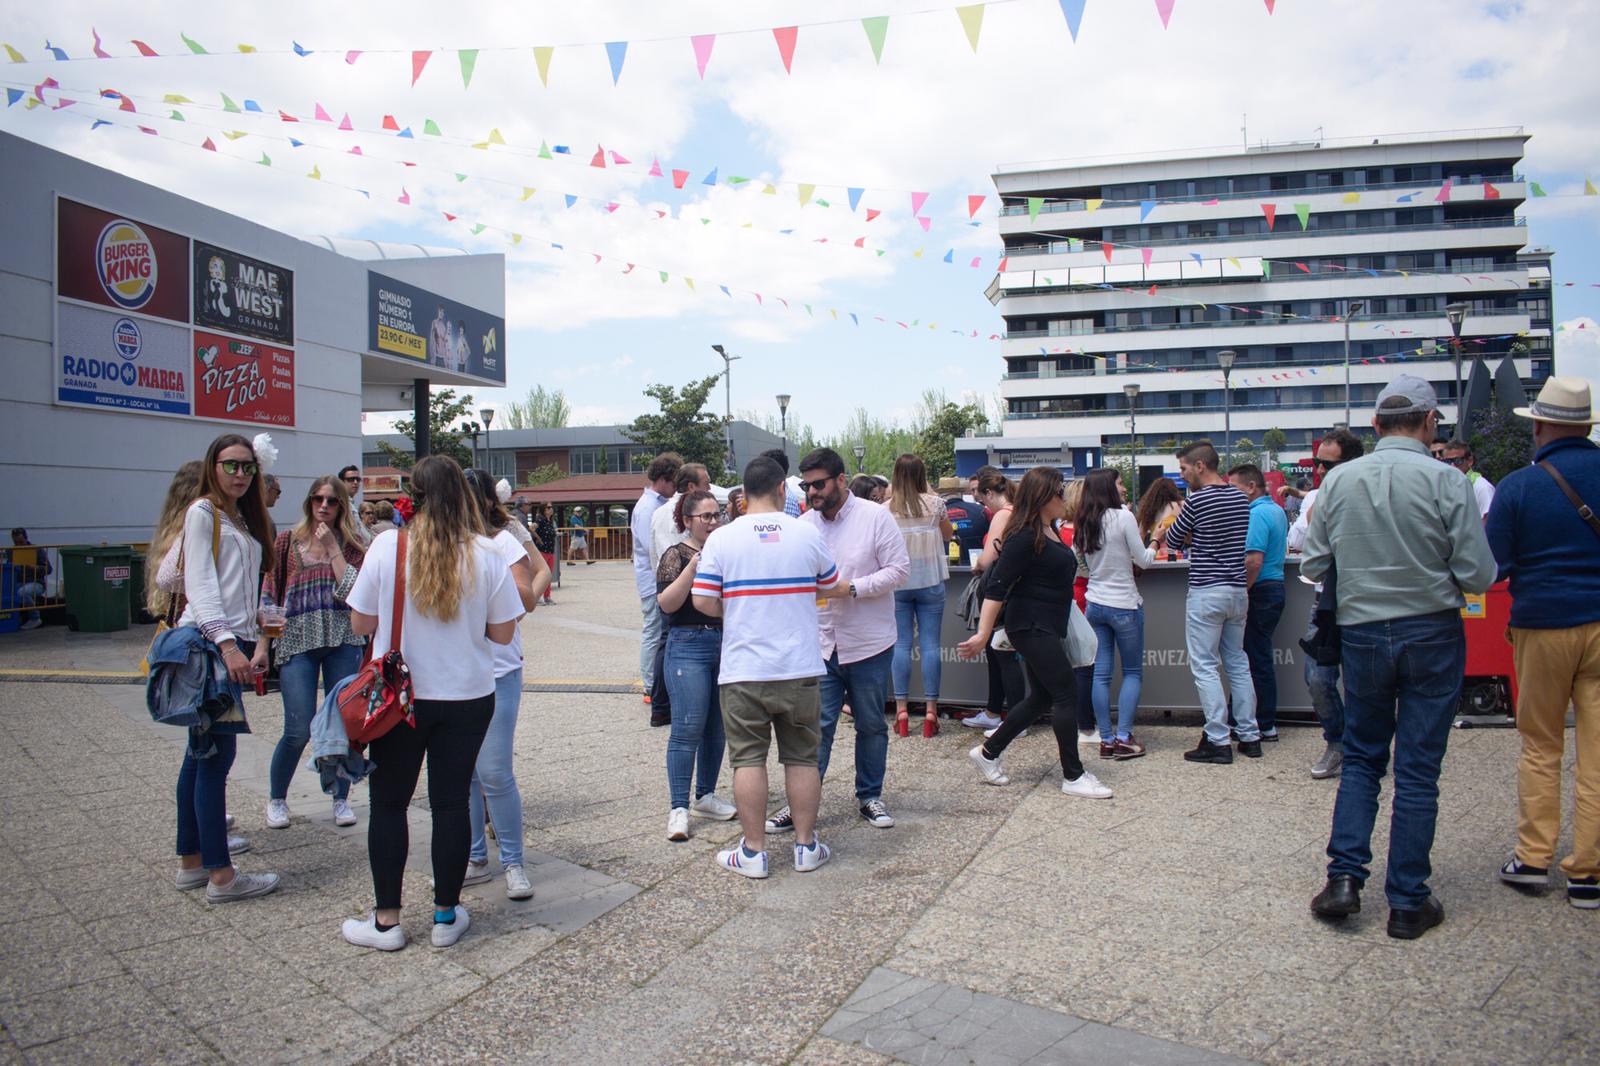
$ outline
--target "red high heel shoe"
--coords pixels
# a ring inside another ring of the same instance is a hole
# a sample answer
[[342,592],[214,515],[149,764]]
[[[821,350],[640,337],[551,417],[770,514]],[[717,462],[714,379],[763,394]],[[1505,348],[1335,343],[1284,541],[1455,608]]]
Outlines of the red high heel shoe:
[[923,732],[924,738],[932,738],[939,734],[939,724],[936,711],[926,713],[924,721]]
[[897,736],[904,738],[909,736],[909,714],[907,710],[899,710],[896,715],[895,731]]

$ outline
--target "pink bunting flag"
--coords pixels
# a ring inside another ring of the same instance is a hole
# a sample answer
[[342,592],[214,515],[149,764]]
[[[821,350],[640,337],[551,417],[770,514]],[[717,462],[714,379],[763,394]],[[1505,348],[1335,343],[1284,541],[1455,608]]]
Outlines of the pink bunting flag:
[[1002,257],[997,268],[999,272],[1006,272],[1008,261],[1008,257]]
[[929,232],[931,223],[931,218],[926,216],[918,216],[917,220],[925,232]]
[[1141,253],[1144,265],[1147,267],[1151,265],[1153,250],[1149,248],[1142,248]]
[[981,262],[981,257],[973,257],[969,265],[970,267],[975,269],[979,267]]
[[706,70],[712,51],[716,35],[711,34],[691,36],[691,40],[696,60],[697,67],[700,79],[704,79]]
[[428,61],[432,56],[432,51],[413,50],[412,55],[412,86],[414,87]]
[[1434,198],[1435,202],[1450,202],[1453,179],[1447,178],[1442,186]]
[[319,102],[314,105],[314,119],[318,121],[331,122],[331,117]]
[[397,201],[402,204],[409,205],[411,202],[408,191],[402,186],[402,192]]
[[773,33],[786,73],[792,73],[792,62],[797,41],[798,25],[780,28],[773,28]]
[[866,221],[870,222],[881,214],[881,210],[869,208],[866,211]]
[[216,152],[217,149],[212,139],[208,135],[203,142],[201,147],[206,150]]
[[92,27],[91,31],[93,38],[93,53],[98,58],[112,58],[102,47],[102,41],[96,29]]
[[345,112],[337,128],[342,131],[353,131],[353,125],[349,114]]
[[975,217],[977,211],[985,201],[986,197],[983,195],[968,195],[967,199],[969,212],[969,219]]
[[763,299],[761,293],[754,293],[755,298],[758,304],[763,304]]
[[1265,5],[1270,17],[1275,11],[1275,6],[1276,0],[1265,0]]
[[681,190],[684,186],[686,180],[690,173],[686,170],[672,169],[672,178],[674,187]]
[[1155,4],[1163,24],[1164,29],[1169,27],[1170,20],[1175,3],[1175,0],[1155,0]]
[[597,150],[590,163],[591,167],[606,168],[605,154],[605,150],[601,147],[597,145]]
[[648,176],[657,177],[662,177],[663,173],[658,160],[653,158],[652,166],[648,172]]
[[911,197],[912,211],[914,216],[918,216],[930,193],[925,192],[911,192]]
[[621,204],[614,202],[608,202],[606,205],[606,210],[610,213],[614,213]]
[[657,219],[658,220],[667,217],[667,212],[660,209],[653,209]]
[[360,156],[365,155],[359,145],[356,145],[349,150],[348,154]]
[[860,248],[864,248],[865,236],[864,236],[857,239],[853,242],[855,247]]
[[351,50],[346,52],[345,61],[348,65],[353,65],[362,54],[362,50]]
[[622,273],[625,275],[630,273],[636,268],[636,264],[632,263],[626,263],[626,269]]
[[613,165],[625,165],[630,163],[631,161],[613,150],[608,152]]

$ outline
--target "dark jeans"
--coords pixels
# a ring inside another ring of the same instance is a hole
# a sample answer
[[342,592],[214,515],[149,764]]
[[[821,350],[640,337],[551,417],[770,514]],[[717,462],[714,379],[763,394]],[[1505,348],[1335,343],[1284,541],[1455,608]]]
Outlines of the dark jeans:
[[215,751],[209,758],[197,759],[186,750],[177,783],[177,832],[176,851],[179,856],[200,854],[203,867],[209,870],[226,869],[232,864],[227,842],[226,815],[226,790],[227,776],[236,756],[237,736],[233,734],[212,734]]
[[664,664],[667,646],[667,631],[664,624],[662,638],[658,641],[654,655],[653,682],[650,690],[652,714],[664,714],[671,712],[671,693],[664,676]]
[[1248,610],[1243,641],[1244,650],[1248,658],[1256,699],[1256,715],[1258,728],[1264,732],[1275,731],[1278,694],[1275,672],[1273,637],[1284,610],[1286,594],[1284,582],[1280,580],[1256,581],[1249,591]]
[[1077,780],[1084,771],[1077,749],[1075,671],[1067,656],[1061,637],[1044,630],[1026,630],[1013,633],[1008,629],[1010,639],[1020,656],[1028,688],[1028,695],[1021,703],[1012,708],[1005,721],[983,745],[985,756],[998,758],[1015,736],[1049,709],[1052,713],[1052,722],[1065,780]]
[[[273,752],[269,773],[269,799],[286,799],[288,788],[309,739],[311,723],[319,707],[318,680],[320,675],[323,695],[360,669],[363,652],[362,646],[345,644],[334,647],[317,648],[295,655],[279,665],[279,684],[284,706],[284,732]],[[346,799],[349,792],[349,780],[340,777],[334,794],[336,799]]]
[[1431,895],[1427,883],[1438,805],[1438,777],[1462,690],[1466,651],[1460,613],[1445,612],[1342,627],[1342,662],[1345,690],[1344,759],[1328,848],[1328,876],[1352,875],[1365,883],[1371,858],[1370,839],[1377,811],[1381,779],[1387,767],[1392,743],[1394,755],[1394,795],[1385,890],[1391,908],[1416,909]]
[[403,877],[409,849],[407,814],[425,758],[428,766],[428,790],[432,821],[432,861],[435,884],[435,907],[442,909],[458,904],[470,849],[469,785],[480,748],[494,714],[495,698],[492,692],[480,698],[456,701],[417,699],[415,703],[415,729],[402,723],[371,743],[368,755],[377,766],[369,778],[370,801],[369,854],[377,909],[400,908]]
[[1076,727],[1078,731],[1086,733],[1097,729],[1093,699],[1093,682],[1094,666],[1074,667],[1073,671],[1076,697]]

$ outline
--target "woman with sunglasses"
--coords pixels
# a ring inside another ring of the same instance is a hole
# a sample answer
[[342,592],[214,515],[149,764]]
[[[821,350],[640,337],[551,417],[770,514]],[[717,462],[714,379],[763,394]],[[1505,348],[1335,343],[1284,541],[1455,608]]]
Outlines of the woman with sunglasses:
[[[733,819],[737,809],[714,794],[726,746],[718,692],[723,619],[705,615],[695,607],[690,593],[706,538],[720,525],[722,516],[715,497],[709,491],[697,490],[680,495],[674,514],[676,528],[688,538],[664,550],[657,572],[658,602],[668,627],[664,663],[665,677],[673,711],[667,748],[667,766],[670,800],[667,836],[672,842],[689,840],[689,813],[719,820]],[[691,776],[695,776],[695,800],[689,803]]]
[[[291,823],[286,793],[309,739],[311,723],[320,704],[318,678],[324,694],[360,668],[364,639],[353,632],[346,598],[355,583],[363,557],[365,541],[351,517],[350,497],[341,479],[325,475],[313,482],[302,506],[303,520],[293,529],[280,532],[275,545],[276,565],[267,573],[262,586],[263,605],[280,605],[285,615],[283,631],[274,647],[284,708],[284,729],[271,758],[266,823],[270,829],[283,829]],[[348,802],[349,782],[341,777],[334,793],[332,812],[336,826],[353,826],[358,821]]]
[[185,890],[205,887],[208,903],[222,903],[258,897],[276,890],[277,874],[245,874],[234,868],[227,841],[226,780],[237,751],[237,735],[250,732],[243,712],[242,689],[266,669],[267,642],[258,640],[258,590],[261,577],[274,563],[272,526],[265,504],[263,481],[252,443],[243,436],[227,433],[211,442],[202,465],[203,495],[190,504],[185,514],[181,553],[186,604],[178,627],[196,627],[202,637],[220,650],[235,708],[204,734],[191,734],[177,781],[177,886]]

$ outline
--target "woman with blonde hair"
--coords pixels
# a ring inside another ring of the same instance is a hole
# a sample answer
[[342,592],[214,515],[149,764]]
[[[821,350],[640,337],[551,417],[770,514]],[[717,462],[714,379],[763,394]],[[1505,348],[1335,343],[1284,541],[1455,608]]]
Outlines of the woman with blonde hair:
[[193,627],[204,641],[216,646],[226,670],[234,707],[202,733],[192,732],[177,782],[177,852],[181,863],[176,879],[179,889],[206,888],[207,902],[222,903],[253,898],[276,890],[277,874],[244,874],[233,866],[227,835],[226,790],[228,772],[236,755],[238,734],[250,732],[244,714],[242,690],[266,669],[267,642],[258,640],[258,589],[261,576],[274,562],[273,533],[265,502],[262,472],[252,443],[241,435],[225,433],[209,445],[201,468],[202,494],[186,507],[180,551],[184,605],[178,628]]
[[945,605],[945,582],[948,576],[947,545],[953,533],[942,498],[930,492],[923,460],[913,453],[903,453],[896,460],[888,508],[905,540],[909,558],[908,576],[903,586],[894,592],[897,633],[892,662],[893,693],[896,704],[896,733],[903,737],[909,735],[909,695],[913,638],[919,636],[924,708],[923,736],[932,737],[938,733],[938,701],[941,677],[940,637]]
[[[359,669],[364,639],[352,631],[347,598],[358,576],[365,541],[352,517],[348,491],[337,477],[330,475],[314,480],[302,504],[303,520],[293,529],[280,532],[275,544],[277,563],[262,584],[262,602],[279,606],[284,614],[283,630],[274,650],[284,708],[284,729],[271,758],[266,823],[272,829],[286,828],[291,821],[286,792],[310,736],[310,726],[318,708],[318,674],[325,694]],[[336,826],[353,826],[357,819],[348,802],[349,780],[339,778],[331,805]]]
[[181,591],[182,584],[177,563],[187,508],[204,493],[204,463],[194,459],[179,467],[169,485],[163,506],[146,553],[146,580],[145,599],[148,612],[157,617],[165,617],[172,606],[175,592]]
[[[434,886],[432,945],[443,948],[459,941],[471,919],[459,902],[470,850],[469,783],[495,708],[495,646],[512,642],[523,606],[509,568],[484,533],[481,511],[454,459],[430,455],[416,464],[410,485],[416,511],[403,530],[380,533],[373,541],[348,599],[354,632],[372,637],[370,656],[380,658],[392,649],[397,584],[401,586],[402,633],[398,644],[414,685],[414,724],[399,724],[371,742],[369,858],[375,888],[375,909],[366,920],[347,919],[341,933],[352,944],[386,950],[404,948],[407,939],[399,924],[403,880],[409,847],[407,815],[424,762],[428,764]],[[404,571],[396,566],[404,551]]]

